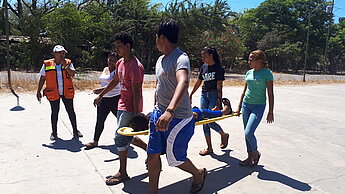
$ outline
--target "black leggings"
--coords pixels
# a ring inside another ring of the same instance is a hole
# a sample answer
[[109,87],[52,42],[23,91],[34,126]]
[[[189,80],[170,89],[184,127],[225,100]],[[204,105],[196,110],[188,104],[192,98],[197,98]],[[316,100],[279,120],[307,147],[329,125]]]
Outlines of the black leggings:
[[[61,97],[70,120],[73,130],[73,132],[76,132],[77,130],[76,116],[73,105],[73,99],[68,99],[62,96],[63,97]],[[53,101],[49,101],[51,106],[51,119],[52,133],[55,135],[57,135],[57,127],[58,115],[60,107],[60,99]]]
[[117,114],[118,102],[120,98],[120,95],[112,97],[103,97],[99,104],[97,106],[97,120],[95,128],[94,138],[95,139],[93,140],[98,142],[100,137],[102,133],[104,128],[104,124],[107,117],[110,112],[112,112],[115,116],[115,118]]

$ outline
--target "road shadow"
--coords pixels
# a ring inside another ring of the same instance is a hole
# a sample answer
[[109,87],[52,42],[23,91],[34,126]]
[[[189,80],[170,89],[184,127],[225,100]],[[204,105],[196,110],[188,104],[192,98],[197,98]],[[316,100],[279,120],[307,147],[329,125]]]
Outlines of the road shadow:
[[11,107],[10,111],[20,111],[25,110],[25,108],[21,106],[16,106],[12,108]]
[[84,146],[80,140],[78,139],[80,138],[73,137],[72,139],[68,140],[64,140],[60,138],[57,138],[55,142],[48,144],[42,144],[43,147],[46,147],[51,149],[60,150],[66,150],[72,152],[80,152],[82,147]]
[[[129,180],[123,183],[124,185],[123,189],[122,190],[126,193],[149,193],[149,183],[147,182],[145,182],[142,180],[148,177],[148,173],[145,173],[134,177],[133,177]],[[162,193],[164,192],[159,192]]]
[[[226,165],[213,169],[208,169],[208,173],[203,190],[198,193],[216,193],[221,190],[228,187],[244,178],[249,175],[255,172],[258,172],[258,178],[262,180],[278,182],[294,189],[298,191],[307,191],[311,190],[311,186],[308,184],[292,178],[278,172],[267,170],[261,165],[256,166],[252,167],[242,167],[238,164],[240,160],[230,156],[231,150],[224,150],[224,155],[218,155],[212,154],[211,157],[220,161],[226,163]],[[160,189],[160,193],[170,194],[177,193],[188,193],[192,182],[192,177],[177,182],[173,184],[164,187]]]
[[[118,156],[118,152],[117,148],[114,144],[112,145],[102,145],[95,148],[93,149],[99,148],[110,151],[111,153],[116,155]],[[138,154],[131,145],[130,147],[129,145],[128,150],[128,158],[133,158],[131,159],[138,158]],[[104,160],[104,162],[110,162],[115,161],[119,159],[119,157],[116,157],[117,158],[109,159]]]

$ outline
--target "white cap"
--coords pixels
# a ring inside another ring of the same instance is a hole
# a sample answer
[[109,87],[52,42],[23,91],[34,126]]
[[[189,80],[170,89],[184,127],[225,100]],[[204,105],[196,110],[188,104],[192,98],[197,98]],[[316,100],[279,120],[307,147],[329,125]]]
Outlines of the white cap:
[[67,53],[67,50],[61,45],[57,45],[53,48],[53,52],[57,52],[64,51]]

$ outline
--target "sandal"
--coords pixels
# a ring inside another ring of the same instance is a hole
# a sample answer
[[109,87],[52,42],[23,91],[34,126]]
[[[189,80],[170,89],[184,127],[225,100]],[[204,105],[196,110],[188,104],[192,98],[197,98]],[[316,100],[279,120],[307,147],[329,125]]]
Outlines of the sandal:
[[88,150],[92,149],[98,146],[98,143],[92,142],[85,144],[85,149]]
[[232,110],[230,100],[226,98],[222,98],[222,104],[223,102],[224,106],[228,106],[230,110],[228,114],[232,114],[233,111]]
[[245,159],[247,160],[240,161],[239,164],[241,166],[252,166],[253,164],[253,160],[251,160]]
[[229,134],[226,134],[226,137],[224,142],[222,137],[222,143],[220,144],[220,148],[223,149],[225,149],[227,147],[229,139]]
[[124,182],[130,179],[130,177],[126,176],[128,177],[115,176],[111,176],[105,181],[106,183],[106,185],[116,185],[120,183]]
[[202,177],[202,181],[201,183],[193,184],[191,185],[190,192],[193,193],[199,192],[203,188],[207,174],[207,169],[205,168],[204,167]]
[[261,155],[260,151],[259,153],[258,151],[258,158],[255,160],[253,160],[253,165],[257,165],[259,162]]
[[207,150],[209,149],[203,149],[205,150],[201,150],[199,153],[199,155],[203,156],[213,154],[213,150],[211,151]]

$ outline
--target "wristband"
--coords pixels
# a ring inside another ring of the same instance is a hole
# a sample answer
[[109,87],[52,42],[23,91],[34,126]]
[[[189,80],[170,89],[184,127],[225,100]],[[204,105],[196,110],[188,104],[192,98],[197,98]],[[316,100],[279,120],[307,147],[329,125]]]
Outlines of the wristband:
[[174,110],[173,110],[169,108],[168,109],[167,107],[166,112],[169,112],[173,117],[175,114]]

